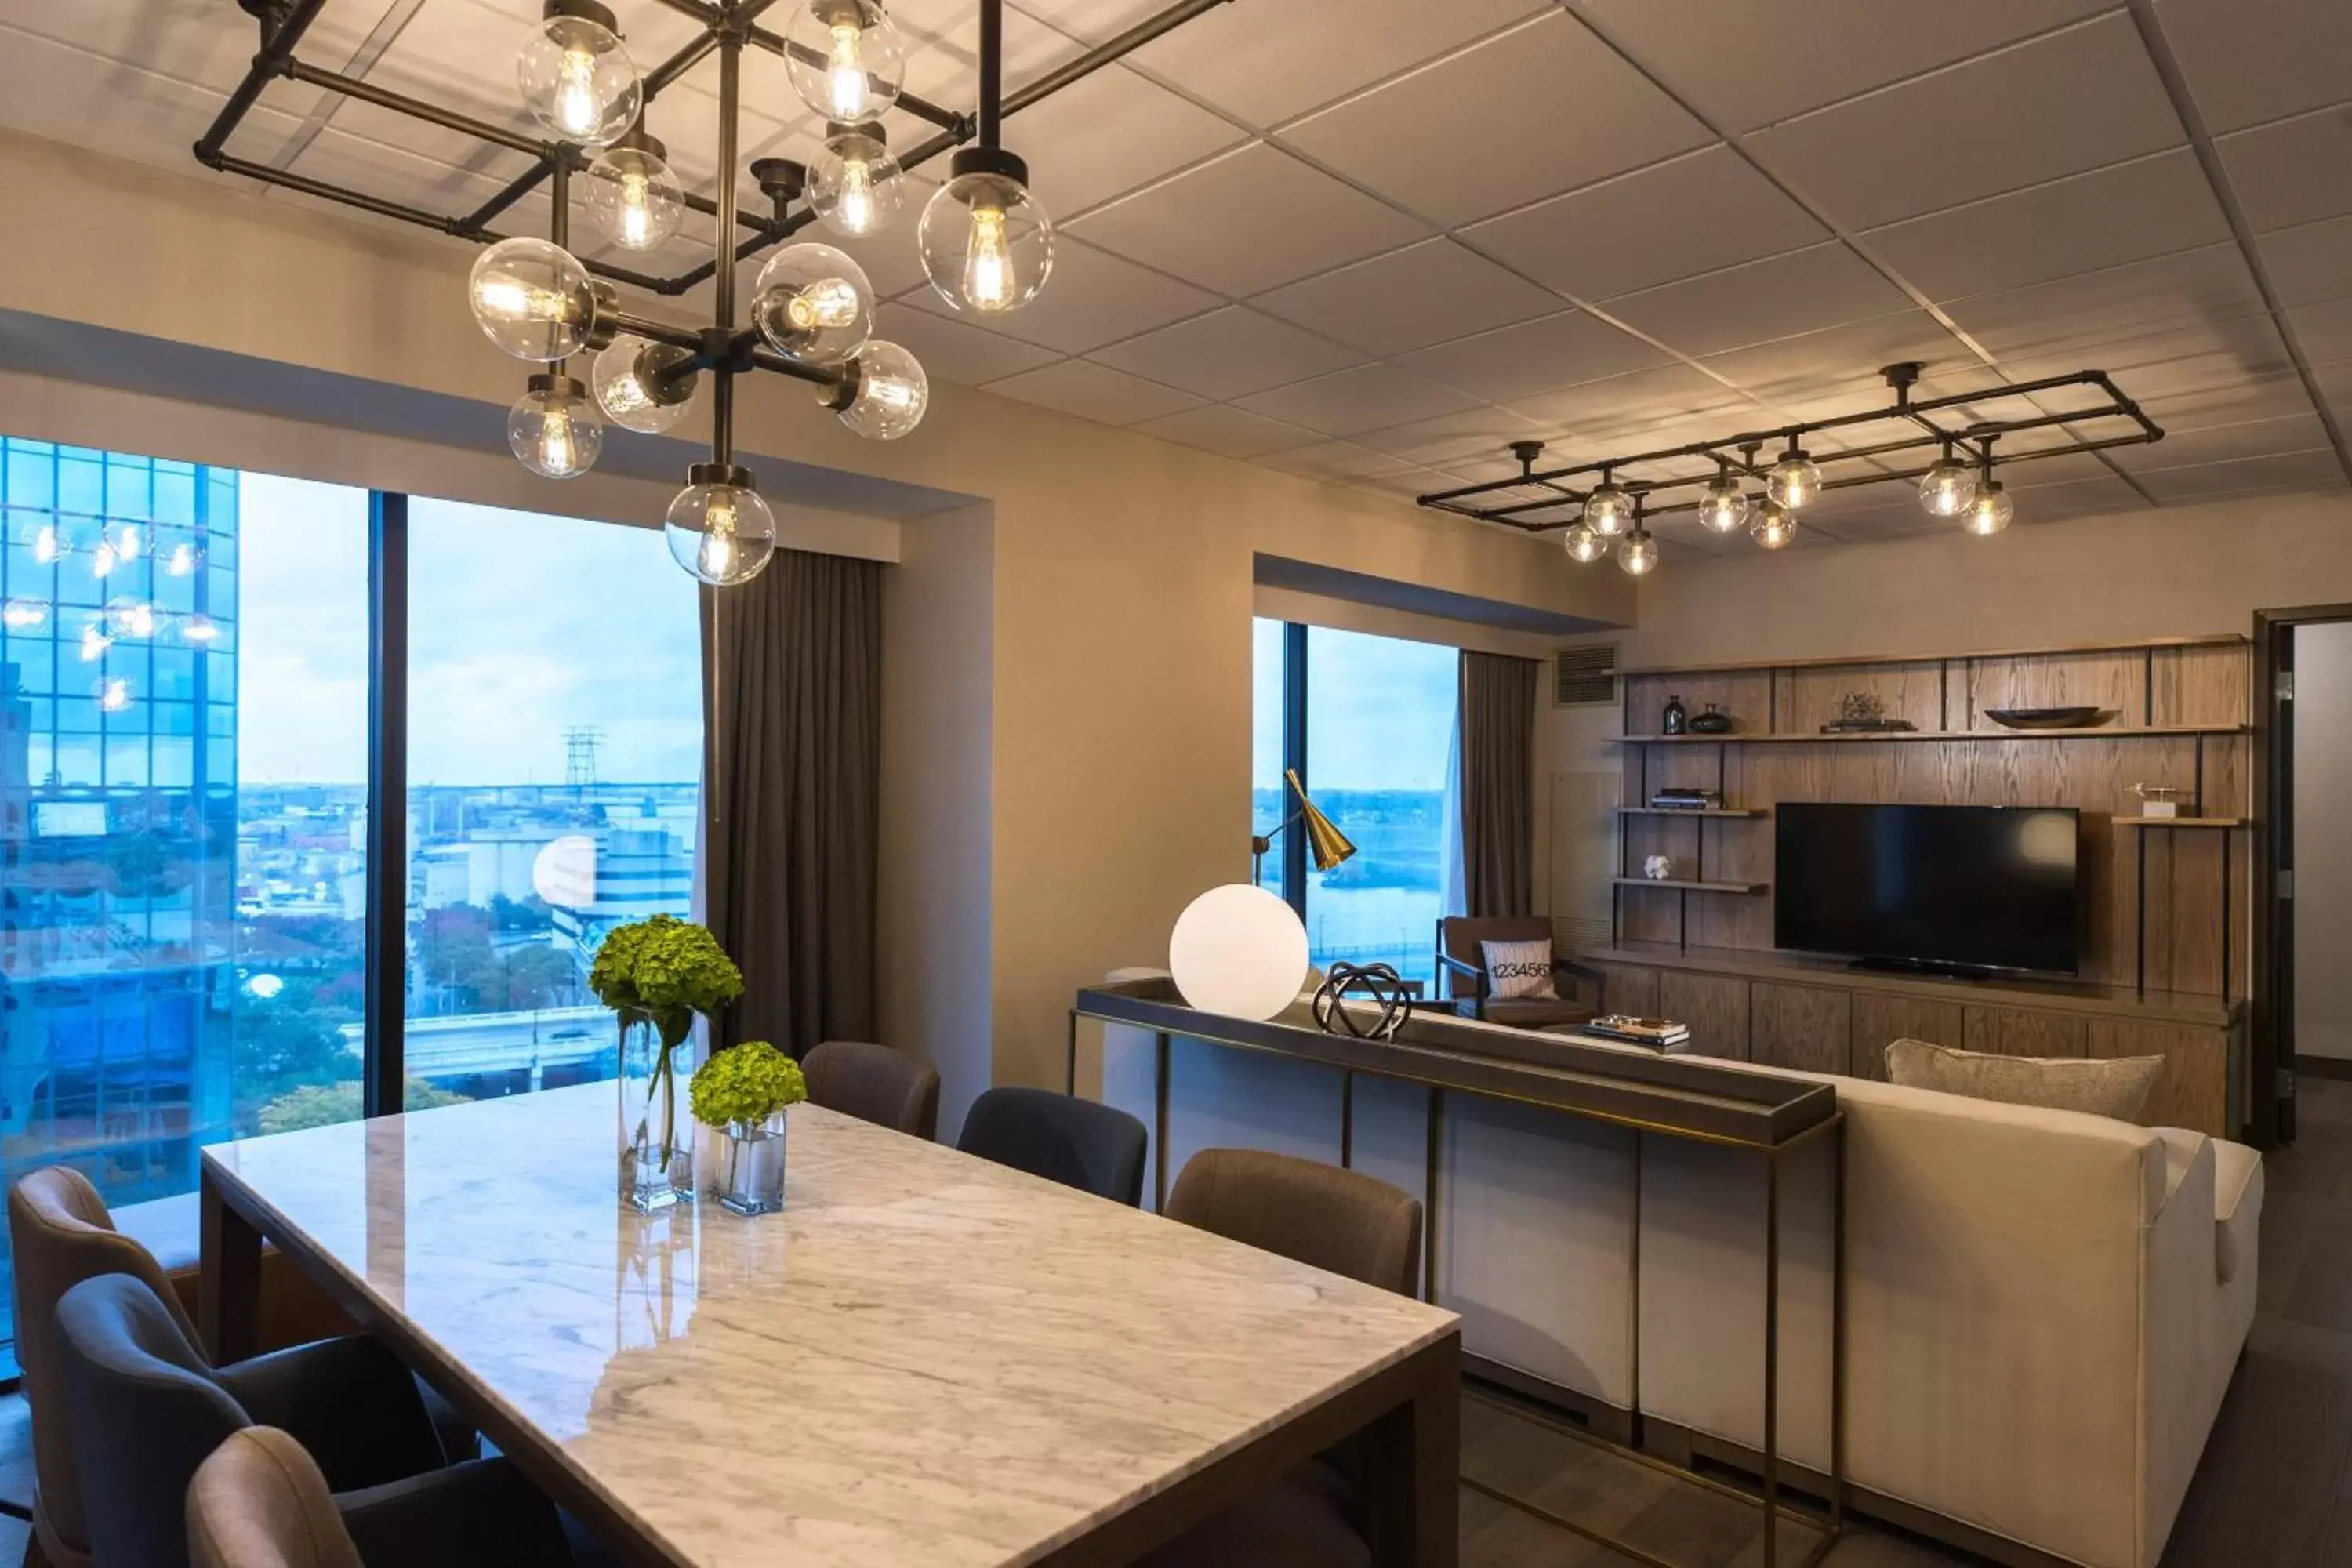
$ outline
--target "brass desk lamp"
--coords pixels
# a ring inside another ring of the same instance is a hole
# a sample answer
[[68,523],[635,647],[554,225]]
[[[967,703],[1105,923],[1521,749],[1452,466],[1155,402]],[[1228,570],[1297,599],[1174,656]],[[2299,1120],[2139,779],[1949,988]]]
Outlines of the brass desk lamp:
[[1307,838],[1308,851],[1317,870],[1328,872],[1354,856],[1357,847],[1307,795],[1295,770],[1286,770],[1286,779],[1298,804],[1298,810],[1264,835],[1253,835],[1253,882],[1262,882],[1263,857],[1272,849],[1273,840],[1293,826],[1303,824]]

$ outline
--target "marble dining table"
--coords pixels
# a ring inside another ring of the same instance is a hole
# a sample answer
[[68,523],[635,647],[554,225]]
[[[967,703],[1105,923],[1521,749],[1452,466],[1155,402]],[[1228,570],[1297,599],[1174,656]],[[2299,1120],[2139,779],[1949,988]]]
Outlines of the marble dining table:
[[275,1245],[464,1412],[532,1479],[629,1561],[683,1568],[951,1568],[1126,1563],[1356,1433],[1376,1563],[1448,1568],[1455,1562],[1458,1322],[1454,1314],[805,1103],[789,1111],[786,1208],[751,1219],[700,1203],[641,1215],[617,1198],[614,1089],[594,1084],[220,1144],[202,1159],[202,1328],[219,1358],[249,1352],[257,1315],[262,1242]]

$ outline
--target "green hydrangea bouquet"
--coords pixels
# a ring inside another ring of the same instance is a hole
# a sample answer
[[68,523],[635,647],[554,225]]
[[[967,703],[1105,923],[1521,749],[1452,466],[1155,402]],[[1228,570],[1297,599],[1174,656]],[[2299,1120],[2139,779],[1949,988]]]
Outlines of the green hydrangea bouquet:
[[[621,1031],[622,1172],[624,1191],[639,1208],[658,1207],[691,1193],[690,1140],[681,1148],[675,1050],[688,1039],[697,1016],[709,1016],[741,995],[742,974],[705,926],[662,913],[616,927],[604,937],[592,966],[588,983],[600,1000],[615,1013]],[[651,1129],[657,1121],[663,1128],[657,1144]]]
[[713,1129],[725,1130],[731,1124],[754,1127],[808,1097],[803,1068],[790,1056],[767,1041],[746,1041],[712,1056],[694,1073],[690,1085],[691,1111],[696,1120]]

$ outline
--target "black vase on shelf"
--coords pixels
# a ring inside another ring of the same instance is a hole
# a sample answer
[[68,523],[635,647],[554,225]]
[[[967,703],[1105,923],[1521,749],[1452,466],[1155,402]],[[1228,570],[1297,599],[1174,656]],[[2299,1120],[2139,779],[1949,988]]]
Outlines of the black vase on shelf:
[[1662,733],[1668,735],[1680,735],[1685,732],[1687,724],[1686,711],[1678,695],[1671,695],[1663,711],[1662,721]]
[[1704,713],[1688,721],[1688,729],[1692,733],[1722,734],[1732,732],[1734,725],[1731,716],[1719,710],[1716,704],[1710,703]]

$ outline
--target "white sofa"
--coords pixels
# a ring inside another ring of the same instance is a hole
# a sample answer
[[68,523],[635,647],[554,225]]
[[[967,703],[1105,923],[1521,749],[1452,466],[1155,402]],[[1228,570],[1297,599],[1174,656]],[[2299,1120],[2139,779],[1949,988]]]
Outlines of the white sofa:
[[[2087,1568],[2155,1568],[2252,1321],[2263,1183],[2253,1151],[2200,1135],[1836,1078],[1848,1124],[1848,1473],[1854,1486]],[[1756,1156],[1602,1127],[1534,1109],[1454,1096],[1445,1103],[1435,1225],[1440,1300],[1463,1313],[1465,1351],[1603,1403],[1748,1449],[1760,1448],[1764,1186]],[[1338,1158],[1338,1075],[1304,1064],[1179,1040],[1171,1052],[1169,1173],[1198,1148],[1225,1142]],[[1829,1456],[1829,1212],[1826,1150],[1790,1157],[1783,1188],[1781,1449],[1793,1463],[1826,1470]],[[1359,1079],[1351,1122],[1355,1165],[1419,1194],[1425,1184],[1426,1100],[1412,1086]],[[1152,1121],[1152,1037],[1115,1027],[1106,1033],[1105,1096]],[[1636,1256],[1642,1279],[1638,1323],[1630,1289]]]

